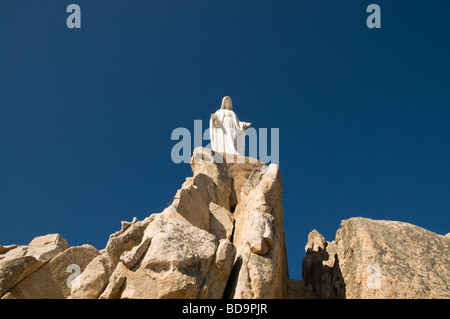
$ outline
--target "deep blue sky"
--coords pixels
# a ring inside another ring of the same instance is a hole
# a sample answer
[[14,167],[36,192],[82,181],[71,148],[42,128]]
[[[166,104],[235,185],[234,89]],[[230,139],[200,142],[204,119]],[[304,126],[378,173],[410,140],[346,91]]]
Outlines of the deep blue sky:
[[[88,243],[103,249],[110,234],[120,229],[120,220],[143,219],[151,213],[161,212],[169,203],[186,177],[191,175],[189,164],[173,164],[169,153],[175,144],[170,138],[173,128],[184,127],[193,130],[194,119],[202,119],[206,129],[210,115],[219,107],[223,96],[230,95],[240,120],[252,122],[255,128],[280,128],[280,167],[283,178],[285,221],[290,276],[299,279],[308,232],[316,228],[329,241],[333,240],[341,220],[356,216],[409,222],[441,234],[450,233],[450,52],[449,1],[299,1],[222,1],[214,0],[178,1],[49,1],[1,0],[0,12],[0,244],[26,244],[36,236],[58,232],[73,246]],[[81,6],[82,29],[72,30],[66,27],[66,6],[75,2]],[[382,29],[368,29],[366,8],[372,2],[381,6]]]

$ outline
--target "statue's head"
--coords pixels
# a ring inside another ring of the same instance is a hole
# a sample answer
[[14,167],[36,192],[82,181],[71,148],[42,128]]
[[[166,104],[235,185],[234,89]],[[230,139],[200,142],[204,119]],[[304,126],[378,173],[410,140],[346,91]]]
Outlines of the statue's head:
[[224,109],[233,110],[232,103],[232,101],[230,97],[229,96],[225,96],[222,101],[221,109]]

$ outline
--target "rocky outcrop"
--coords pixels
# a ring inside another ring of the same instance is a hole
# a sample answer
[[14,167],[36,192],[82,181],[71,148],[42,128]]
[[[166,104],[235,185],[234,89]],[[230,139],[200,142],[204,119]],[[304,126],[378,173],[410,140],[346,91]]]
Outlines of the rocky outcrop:
[[[260,181],[246,194],[242,191],[235,213],[235,230],[233,242],[237,250],[237,255],[235,268],[231,278],[231,288],[228,296],[235,298],[285,298],[287,294],[287,281],[288,277],[284,230],[283,225],[283,216],[281,178],[277,165],[271,165],[266,169],[260,170],[257,179],[254,172],[250,181]],[[245,182],[241,189],[246,190]]]
[[[125,273],[125,280],[121,297],[126,298],[198,298],[200,292],[208,277],[209,271],[214,260],[218,244],[214,236],[206,231],[173,218],[169,214],[162,213],[156,217],[146,230],[142,244],[149,246],[144,253],[140,253],[138,248],[134,253],[139,255],[134,259],[139,261],[139,265],[130,264]],[[233,255],[225,256],[232,259]]]
[[302,267],[302,280],[289,279],[283,222],[282,181],[278,166],[273,164],[268,166],[256,160],[240,156],[216,153],[208,149],[196,148],[191,161],[193,176],[187,178],[175,195],[172,203],[160,213],[153,214],[141,221],[122,222],[121,229],[110,236],[105,248],[100,251],[89,245],[70,247],[60,235],[52,234],[35,238],[26,246],[0,246],[0,298],[7,299],[43,298],[97,299],[154,298],[190,298],[207,299],[230,298],[256,299],[273,298],[330,298],[450,298],[450,235],[442,236],[407,223],[356,218],[342,221],[334,241],[329,242],[315,229],[308,236]]
[[[105,248],[101,252],[88,245],[70,248],[60,235],[48,235],[54,242],[48,243],[41,238],[34,239],[27,247],[0,246],[0,297],[5,298],[60,298],[83,299],[150,298],[285,298],[287,294],[288,275],[283,223],[282,191],[281,176],[277,165],[266,165],[258,161],[244,157],[216,153],[204,148],[197,148],[194,152],[191,163],[193,173],[176,193],[173,202],[163,212],[151,215],[142,221],[122,222],[121,230],[111,235]],[[80,275],[72,275],[72,269],[76,269]],[[39,249],[32,248],[39,242]]]
[[59,234],[49,234],[51,235],[42,236],[34,238],[27,246],[11,246],[2,248],[3,253],[0,254],[0,296],[2,296],[9,290],[28,276],[37,270],[54,257],[68,248],[68,244]]
[[33,272],[13,287],[4,297],[10,299],[26,299],[30,298],[49,299],[61,299],[69,297],[71,293],[72,277],[75,278],[76,273],[72,275],[75,269],[79,269],[80,273],[84,271],[87,265],[95,258],[99,256],[99,252],[93,246],[87,245],[70,247],[57,255],[40,268]]
[[363,218],[353,218],[342,221],[334,241],[328,242],[316,231],[312,231],[308,237],[308,242],[305,249],[307,254],[303,261],[303,277],[306,289],[304,298],[347,298],[351,299],[408,298],[418,299],[425,298],[450,298],[450,240],[444,236],[429,231],[409,223]]

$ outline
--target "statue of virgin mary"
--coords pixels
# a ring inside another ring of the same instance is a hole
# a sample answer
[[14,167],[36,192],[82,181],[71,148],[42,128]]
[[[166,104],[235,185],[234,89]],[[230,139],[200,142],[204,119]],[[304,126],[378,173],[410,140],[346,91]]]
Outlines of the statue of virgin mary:
[[240,122],[233,110],[231,98],[227,96],[225,96],[222,101],[221,108],[211,115],[210,124],[210,131],[211,147],[213,151],[240,155],[244,156],[245,150],[245,129],[251,125],[251,123],[245,122]]

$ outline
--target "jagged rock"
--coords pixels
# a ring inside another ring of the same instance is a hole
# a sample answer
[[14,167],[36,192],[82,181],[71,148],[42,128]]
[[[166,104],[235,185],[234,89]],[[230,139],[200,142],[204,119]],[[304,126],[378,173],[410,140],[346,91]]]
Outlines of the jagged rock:
[[[210,226],[210,214],[209,209],[207,205],[204,201],[201,193],[198,187],[194,185],[186,185],[181,188],[177,193],[171,206],[175,209],[176,213],[181,216],[181,220],[185,220],[192,225],[209,232]],[[178,218],[176,215],[174,217]]]
[[272,232],[273,219],[272,215],[257,210],[253,210],[249,212],[249,217],[247,223],[249,220],[252,225],[246,229],[252,228],[251,232],[248,233],[247,242],[249,244],[251,252],[257,254],[263,255],[267,253],[272,246],[273,242],[273,230]]
[[233,232],[234,226],[234,219],[233,215],[229,211],[213,202],[209,202],[209,210],[211,214],[210,217],[210,233],[216,236],[217,239],[222,239],[226,238],[226,239],[230,240]]
[[339,272],[339,267],[334,265],[333,263],[335,259],[329,257],[330,254],[328,244],[323,236],[317,231],[313,229],[308,236],[308,240],[305,249],[306,255],[302,262],[302,278],[304,279],[305,289],[305,298],[310,299],[320,298],[327,299],[345,298],[342,277]]
[[228,298],[285,298],[287,294],[287,282],[288,276],[285,237],[283,227],[282,187],[281,176],[277,165],[271,164],[257,185],[243,200],[237,204],[235,212],[235,227],[233,243],[237,247],[236,261],[232,273],[231,284],[228,290]]
[[[187,179],[175,196],[173,203],[160,214],[154,214],[142,235],[141,230],[133,242],[134,246],[122,252],[119,263],[112,275],[108,285],[100,297],[105,298],[218,298],[222,297],[232,270],[241,269],[235,263],[236,246],[230,242],[234,230],[239,229],[238,234],[245,234],[245,246],[249,249],[247,261],[242,271],[248,272],[253,279],[253,287],[245,287],[254,298],[265,297],[280,297],[286,295],[287,268],[282,225],[281,181],[277,166],[270,169],[260,162],[252,163],[249,167],[249,160],[244,158],[243,163],[228,163],[226,156],[201,148],[195,150],[191,163],[194,177]],[[238,199],[247,199],[245,205],[241,205],[241,211],[250,210],[242,215],[249,217],[246,222],[235,226],[233,214],[230,210],[239,205]],[[260,190],[252,193],[252,189],[261,184]],[[232,281],[227,291],[235,291]],[[274,220],[281,217],[281,223]],[[262,177],[268,172],[267,178]]]
[[222,298],[230,274],[234,263],[234,258],[236,251],[235,246],[227,239],[221,239],[217,248],[213,262],[209,269],[208,274],[199,294],[198,299],[218,299]]
[[17,245],[12,245],[4,246],[0,245],[0,254],[3,254],[17,247]]
[[128,272],[128,268],[121,262],[119,262],[114,271],[109,279],[108,285],[103,292],[99,297],[99,299],[119,299],[121,294],[122,288],[125,281],[127,272]]
[[121,298],[197,298],[201,288],[205,280],[217,248],[217,242],[214,236],[207,232],[186,222],[182,222],[162,212],[150,223],[145,232],[145,238],[150,238],[151,242],[147,250],[137,266],[126,273],[126,278]]
[[50,259],[60,252],[68,248],[68,244],[66,240],[58,234],[49,234],[40,236],[33,238],[31,242],[28,245],[28,251],[33,254],[37,258],[41,260],[46,259]]
[[121,256],[124,252],[129,250],[140,243],[142,239],[145,230],[149,223],[155,218],[153,214],[146,218],[142,221],[138,221],[134,218],[132,223],[126,222],[122,222],[122,226],[121,230],[113,234],[111,234],[104,250],[104,254],[109,257],[113,265],[116,265],[119,261]]
[[230,201],[232,207],[236,207],[238,203],[244,202],[246,198],[259,183],[266,172],[268,168],[264,163],[252,158],[235,155],[232,161],[226,163],[233,180],[233,186]]
[[230,201],[230,197],[233,191],[233,179],[229,168],[222,154],[215,152],[209,149],[199,147],[194,149],[190,164],[193,172],[193,176],[189,181],[198,188],[203,197],[203,201],[208,205],[212,202],[230,211],[232,210]]
[[120,259],[122,261],[123,265],[129,269],[132,269],[140,259],[147,249],[150,244],[151,240],[151,238],[147,237],[145,237],[140,244],[134,247],[129,251],[124,252],[121,256]]
[[75,286],[72,286],[71,293],[68,299],[97,299],[104,290],[109,282],[109,278],[113,271],[113,266],[111,261],[109,257],[102,255],[100,255],[95,258],[87,265],[85,269],[81,274],[78,279],[79,284]]
[[364,218],[352,218],[342,221],[334,242],[327,242],[324,250],[320,249],[305,257],[303,276],[307,289],[317,298],[360,298],[364,299],[381,298],[450,298],[450,242],[445,237],[408,223]]
[[305,247],[305,252],[308,253],[314,252],[317,253],[317,252],[325,250],[327,243],[325,239],[318,231],[314,229],[314,230],[309,233],[307,243]]
[[100,254],[93,246],[87,245],[82,246],[71,247],[58,254],[43,266],[32,273],[12,288],[4,297],[10,299],[59,299],[68,297],[71,291],[68,282],[72,274],[70,266],[75,265],[82,273],[90,262]]
[[58,234],[50,234],[44,236],[36,237],[30,242],[28,246],[18,246],[14,248],[7,249],[4,253],[0,254],[0,297],[13,287],[23,279],[42,266],[52,258],[69,247],[65,239]]

